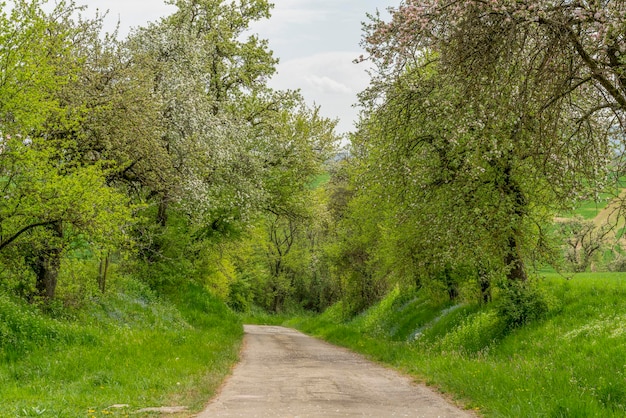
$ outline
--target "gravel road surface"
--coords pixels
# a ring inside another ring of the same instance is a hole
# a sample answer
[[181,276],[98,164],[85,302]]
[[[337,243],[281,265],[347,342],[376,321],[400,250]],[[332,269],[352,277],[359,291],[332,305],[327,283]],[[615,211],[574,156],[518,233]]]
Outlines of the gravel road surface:
[[424,386],[415,384],[409,378],[371,362],[354,353],[307,336],[297,331],[283,327],[246,325],[243,349],[240,362],[217,396],[197,418],[222,417],[473,417],[474,415],[449,404],[443,397]]

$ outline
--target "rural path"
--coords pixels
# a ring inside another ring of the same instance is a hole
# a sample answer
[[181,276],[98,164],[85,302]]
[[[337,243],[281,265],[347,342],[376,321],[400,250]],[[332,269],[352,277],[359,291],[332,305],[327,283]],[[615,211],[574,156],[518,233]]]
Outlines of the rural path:
[[240,362],[217,396],[197,418],[222,417],[347,417],[364,416],[381,417],[473,417],[471,413],[461,410],[447,402],[443,397],[424,386],[415,384],[407,377],[373,363],[354,353],[307,336],[297,331],[283,327],[246,325],[243,349]]

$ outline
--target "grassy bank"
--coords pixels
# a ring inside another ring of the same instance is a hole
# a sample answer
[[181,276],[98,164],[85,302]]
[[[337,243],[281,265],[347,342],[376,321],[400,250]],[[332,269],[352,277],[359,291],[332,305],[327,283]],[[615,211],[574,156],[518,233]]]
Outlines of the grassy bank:
[[141,408],[167,406],[187,406],[192,412],[200,410],[217,388],[237,357],[242,330],[238,318],[221,303],[200,288],[189,285],[166,297],[158,297],[142,285],[124,285],[125,292],[95,297],[87,306],[69,311],[64,307],[62,317],[53,313],[42,314],[39,309],[7,295],[0,295],[0,417],[40,416],[55,417],[145,416],[150,414],[133,414]]
[[433,303],[421,292],[393,292],[379,304],[358,317],[348,320],[343,320],[340,304],[319,317],[291,320],[289,324],[307,332],[363,353],[378,361],[392,365],[450,394],[467,407],[491,417],[624,417],[626,411],[626,273],[582,274],[568,281],[551,274],[540,281],[539,288],[549,307],[547,317],[508,332],[496,314],[495,304],[484,306],[468,304]]

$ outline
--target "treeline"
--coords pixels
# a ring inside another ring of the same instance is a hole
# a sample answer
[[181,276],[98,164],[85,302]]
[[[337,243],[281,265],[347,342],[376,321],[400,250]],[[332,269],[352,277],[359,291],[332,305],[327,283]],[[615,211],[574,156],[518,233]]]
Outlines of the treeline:
[[[623,201],[613,205],[612,224],[595,226],[575,219],[555,226],[555,215],[571,211],[582,202],[619,194],[626,124],[626,4],[621,1],[586,2],[538,1],[477,1],[405,0],[392,10],[389,22],[375,14],[365,26],[363,46],[368,53],[360,58],[373,66],[371,84],[360,96],[362,115],[357,131],[352,137],[352,158],[347,168],[349,189],[352,194],[337,234],[342,263],[337,265],[351,310],[357,312],[377,299],[395,283],[432,290],[439,297],[489,302],[496,288],[505,302],[502,314],[511,316],[512,326],[543,310],[529,278],[535,269],[548,266],[579,271],[589,267],[593,257],[623,223]],[[614,246],[615,257],[622,257],[624,250]]]
[[0,286],[33,301],[77,300],[95,292],[104,292],[115,275],[131,274],[156,288],[191,281],[202,283],[237,309],[246,309],[252,301],[280,310],[285,268],[283,261],[295,231],[315,218],[314,192],[310,186],[332,154],[338,138],[333,131],[336,122],[319,116],[318,109],[307,107],[296,91],[274,91],[265,84],[274,72],[277,61],[265,41],[247,32],[250,22],[269,17],[270,4],[263,0],[228,2],[205,0],[180,0],[174,14],[134,31],[124,41],[102,30],[103,16],[85,17],[84,9],[71,1],[57,2],[53,7],[42,0],[17,0],[11,8],[3,4],[0,19]]
[[[177,0],[174,14],[134,31],[124,41],[102,31],[102,16],[86,19],[74,2],[61,2],[46,13],[42,1],[18,1],[1,15],[0,126],[2,140],[0,158],[0,285],[33,301],[54,299],[58,283],[72,282],[72,292],[106,291],[112,275],[130,274],[159,289],[191,280],[206,287],[238,311],[257,306],[276,312],[292,309],[322,310],[341,299],[347,314],[357,313],[381,298],[393,285],[430,289],[435,297],[472,298],[488,304],[496,287],[516,307],[540,308],[528,277],[535,267],[562,263],[564,247],[575,269],[585,269],[596,246],[585,246],[586,238],[603,239],[590,225],[555,227],[553,217],[602,192],[615,191],[620,174],[626,118],[626,17],[625,2],[483,1],[404,0],[387,21],[372,15],[364,27],[362,60],[372,63],[370,87],[360,94],[361,115],[347,159],[334,161],[338,137],[333,131],[335,124],[304,104],[297,92],[272,90],[265,85],[277,66],[267,42],[248,32],[250,22],[270,17],[271,4],[262,0]],[[524,321],[524,310],[512,313],[514,321]]]

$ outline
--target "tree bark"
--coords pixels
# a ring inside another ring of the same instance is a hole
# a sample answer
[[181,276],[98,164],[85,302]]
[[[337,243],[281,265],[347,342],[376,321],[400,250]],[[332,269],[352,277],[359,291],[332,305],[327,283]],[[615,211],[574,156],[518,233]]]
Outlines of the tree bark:
[[98,278],[98,282],[99,290],[104,294],[106,290],[106,284],[108,272],[110,258],[110,254],[107,252],[105,256],[100,261],[99,273]]
[[[520,222],[526,215],[527,205],[527,201],[523,192],[519,185],[513,176],[513,168],[512,163],[513,157],[511,152],[504,161],[503,180],[503,192],[510,200],[512,205],[511,218],[514,225],[509,234],[506,245],[505,266],[508,268],[507,277],[508,281],[526,281],[527,277],[523,260],[520,254],[517,236]],[[515,133],[512,138],[515,139]]]
[[56,289],[61,262],[62,246],[60,239],[63,238],[63,230],[62,221],[57,221],[47,228],[52,232],[53,238],[50,243],[47,243],[45,248],[37,251],[37,253],[30,264],[36,275],[36,290],[38,295],[46,301],[50,301],[54,298]]
[[487,304],[492,301],[491,286],[491,282],[487,270],[481,265],[478,270],[478,279],[480,287],[481,297],[481,304]]
[[517,241],[514,236],[510,236],[508,240],[507,251],[505,258],[505,265],[508,267],[507,276],[508,281],[526,281],[527,277],[523,261],[519,254],[518,249]]
[[156,220],[158,225],[162,226],[160,227],[165,227],[167,224],[168,216],[167,212],[168,206],[167,197],[162,197],[160,201],[159,202],[157,216]]

